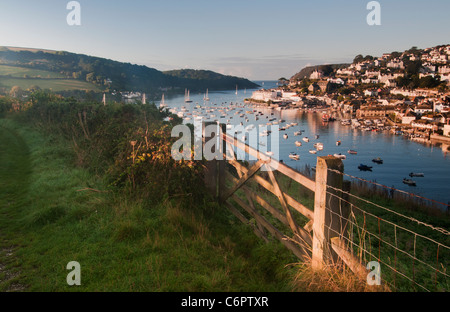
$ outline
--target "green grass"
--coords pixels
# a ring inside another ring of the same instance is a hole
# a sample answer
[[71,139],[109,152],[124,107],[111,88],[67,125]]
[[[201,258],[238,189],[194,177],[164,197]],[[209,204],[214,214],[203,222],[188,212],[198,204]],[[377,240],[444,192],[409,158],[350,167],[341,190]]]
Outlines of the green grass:
[[[0,291],[14,289],[14,285],[20,284],[28,291],[218,291],[290,291],[293,272],[287,265],[295,261],[291,254],[279,244],[263,244],[251,231],[218,205],[207,201],[199,203],[195,209],[188,209],[181,199],[169,199],[154,206],[140,198],[107,190],[102,178],[75,166],[75,158],[70,142],[63,141],[58,135],[44,135],[17,122],[3,119],[0,123],[0,264],[6,268],[0,272]],[[72,261],[78,261],[81,266],[81,286],[68,286],[65,279],[70,271],[65,266]],[[7,255],[6,250],[13,250],[12,255]]]
[[50,79],[28,78],[19,79],[19,78],[4,77],[0,77],[0,87],[10,89],[14,86],[18,86],[24,90],[28,89],[32,86],[38,86],[42,89],[49,89],[55,92],[71,90],[86,90],[99,91],[100,89],[94,85],[90,83],[82,81],[71,79]]
[[30,78],[65,78],[65,76],[59,73],[42,70],[28,68],[15,66],[4,65],[0,65],[0,76],[6,76],[10,75],[11,77],[22,78],[26,75]]

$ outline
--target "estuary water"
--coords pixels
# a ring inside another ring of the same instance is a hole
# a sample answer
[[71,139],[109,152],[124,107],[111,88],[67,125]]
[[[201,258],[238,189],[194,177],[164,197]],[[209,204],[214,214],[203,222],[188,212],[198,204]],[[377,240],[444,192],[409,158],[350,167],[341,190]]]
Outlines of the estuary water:
[[[411,141],[406,138],[386,132],[375,132],[353,129],[349,126],[344,126],[338,121],[326,123],[322,123],[322,114],[295,110],[271,110],[244,105],[244,98],[250,98],[254,90],[245,90],[239,89],[236,95],[236,90],[220,92],[208,92],[209,101],[204,101],[205,93],[190,94],[191,103],[186,103],[183,95],[164,98],[169,109],[174,109],[178,112],[183,111],[188,120],[184,123],[194,123],[193,113],[208,110],[203,121],[209,121],[218,120],[222,123],[238,124],[242,123],[244,127],[253,124],[258,127],[266,124],[270,119],[286,121],[281,126],[292,123],[297,124],[279,133],[280,137],[276,141],[279,146],[279,159],[292,168],[300,170],[307,166],[316,167],[317,157],[338,154],[345,155],[344,164],[344,173],[408,192],[445,204],[450,203],[450,150],[448,145],[428,145]],[[417,177],[411,178],[416,182],[416,186],[410,186],[403,183],[403,178],[409,178],[410,172],[423,173],[425,177]],[[266,81],[254,81],[265,88],[276,87],[276,82]],[[310,153],[315,143],[323,143],[323,149],[314,154]],[[362,171],[357,168],[361,164],[371,166],[373,171]],[[223,107],[237,106],[236,110],[224,112]],[[299,160],[294,160],[289,157],[290,153],[295,153],[299,156]],[[383,160],[383,164],[373,163],[373,159],[379,157]],[[300,141],[303,146],[297,147],[295,141]],[[294,135],[298,130],[303,130],[301,135]],[[358,154],[349,154],[348,150],[354,150]],[[309,142],[303,141],[305,137],[310,138]],[[266,138],[270,145],[272,139]],[[258,120],[254,120],[258,112]],[[337,140],[342,143],[337,146]],[[247,111],[256,111],[251,114]],[[155,102],[158,107],[160,102]],[[266,150],[271,150],[269,145]],[[284,138],[285,133],[288,137]]]

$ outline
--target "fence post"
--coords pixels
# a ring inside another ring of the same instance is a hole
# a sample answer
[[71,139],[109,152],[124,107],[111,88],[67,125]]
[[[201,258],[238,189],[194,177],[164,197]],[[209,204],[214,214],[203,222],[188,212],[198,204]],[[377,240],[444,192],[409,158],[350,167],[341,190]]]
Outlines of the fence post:
[[[217,138],[218,142],[219,149],[221,149],[219,159],[210,160],[206,162],[204,176],[204,180],[206,187],[215,198],[220,198],[221,193],[225,190],[224,186],[225,182],[225,160],[223,154],[225,144],[224,144],[222,136],[226,128],[226,125],[218,124],[214,122],[210,122],[206,123],[202,123],[202,152],[206,142],[208,142],[215,137]],[[217,133],[206,136],[205,128],[211,125],[217,126]],[[217,145],[214,145],[214,150],[211,151],[212,153],[216,152],[215,148]]]
[[313,269],[319,269],[323,268],[324,264],[332,260],[332,250],[330,247],[330,239],[339,236],[341,228],[340,207],[340,198],[330,194],[335,194],[340,197],[342,193],[326,187],[327,185],[340,190],[342,189],[343,181],[343,175],[330,171],[329,169],[343,172],[343,161],[335,157],[328,156],[326,157],[318,157],[316,169],[316,184],[314,210],[313,240],[312,253],[312,265]]
[[218,126],[220,130],[218,136],[219,134],[219,139],[220,143],[219,147],[221,150],[221,155],[222,157],[218,160],[217,161],[217,171],[218,177],[217,181],[218,185],[218,198],[222,198],[223,193],[226,191],[225,184],[226,173],[225,175],[226,167],[226,141],[223,136],[223,134],[226,134],[226,124],[218,124]]

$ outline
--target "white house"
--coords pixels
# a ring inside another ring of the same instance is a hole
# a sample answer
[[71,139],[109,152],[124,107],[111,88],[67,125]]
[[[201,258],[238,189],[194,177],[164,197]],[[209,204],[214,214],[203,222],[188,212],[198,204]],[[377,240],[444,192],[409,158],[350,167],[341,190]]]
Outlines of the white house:
[[450,125],[444,125],[444,129],[443,133],[444,131],[443,135],[449,137],[450,137]]
[[310,79],[315,80],[320,79],[322,78],[322,74],[318,71],[316,70],[310,75]]
[[366,96],[370,96],[368,97],[373,96],[377,96],[378,94],[378,92],[374,90],[365,90],[364,95]]
[[254,91],[252,95],[252,99],[257,100],[264,101],[268,102],[267,101],[271,100],[271,101],[279,99],[280,96],[281,98],[281,92],[277,90],[256,90],[258,91]]
[[408,113],[402,116],[402,124],[409,125],[414,121],[416,120],[416,116],[410,113]]
[[341,85],[345,85],[345,81],[343,79],[339,78],[333,79],[334,78],[330,78],[329,77],[328,82]]
[[419,115],[424,115],[422,114],[433,112],[433,110],[432,106],[426,105],[419,105],[414,108],[414,112]]
[[281,96],[282,100],[292,101],[295,102],[299,102],[301,99],[297,94],[296,92],[289,92],[283,91]]
[[386,64],[388,65],[385,65],[389,68],[396,69],[404,69],[404,65],[402,61],[393,60]]

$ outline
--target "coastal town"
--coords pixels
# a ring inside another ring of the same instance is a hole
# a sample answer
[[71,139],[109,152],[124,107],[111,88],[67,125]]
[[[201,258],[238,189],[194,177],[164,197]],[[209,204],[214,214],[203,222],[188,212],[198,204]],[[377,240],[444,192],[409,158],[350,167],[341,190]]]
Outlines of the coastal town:
[[307,68],[290,79],[281,78],[278,82],[278,87],[274,89],[263,89],[255,91],[246,103],[280,110],[287,109],[300,109],[307,112],[322,113],[325,122],[334,121],[366,131],[387,131],[399,135],[404,135],[413,140],[428,142],[450,143],[450,44],[421,50],[414,47],[402,53],[394,52],[377,57],[357,55],[352,64],[332,65],[324,65]]

